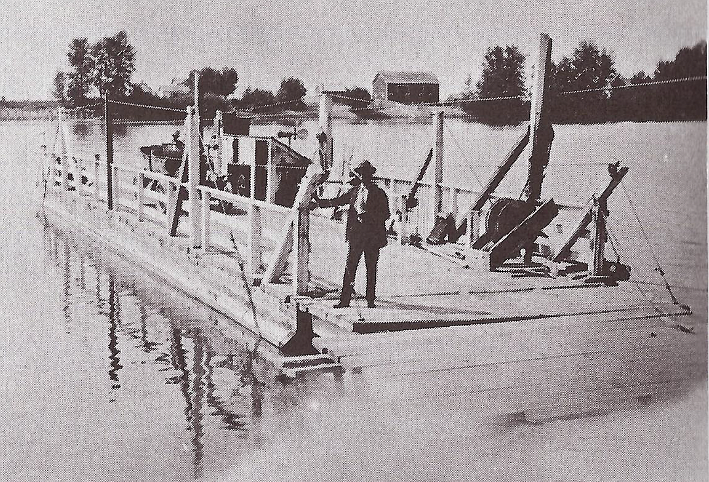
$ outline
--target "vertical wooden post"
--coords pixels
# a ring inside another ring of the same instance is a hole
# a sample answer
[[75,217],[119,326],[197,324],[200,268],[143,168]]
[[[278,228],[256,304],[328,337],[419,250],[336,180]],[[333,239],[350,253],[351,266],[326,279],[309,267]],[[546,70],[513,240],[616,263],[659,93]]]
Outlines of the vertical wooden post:
[[397,235],[397,240],[398,244],[403,245],[407,243],[408,239],[409,212],[406,206],[406,202],[407,196],[403,195],[398,197],[398,204],[400,211],[400,218],[399,229]]
[[593,254],[592,275],[597,276],[601,276],[605,273],[603,272],[605,240],[606,235],[605,231],[604,214],[604,206],[594,197],[593,201],[592,218]]
[[145,176],[143,172],[139,172],[138,176],[137,197],[137,210],[138,222],[142,222],[144,218],[144,184]]
[[170,233],[173,219],[173,216],[176,209],[177,199],[177,192],[174,181],[170,180],[166,186],[166,197],[167,195],[166,204],[166,222],[168,230],[168,233]]
[[542,33],[540,37],[540,44],[533,83],[530,116],[530,130],[531,154],[529,162],[527,189],[527,202],[536,204],[540,198],[544,170],[549,160],[549,151],[553,137],[553,133],[548,114],[548,109],[544,102],[548,92],[548,78],[550,74],[552,42],[548,34]]
[[434,163],[433,206],[431,219],[432,221],[432,226],[435,226],[436,218],[442,211],[443,190],[441,185],[443,181],[443,127],[444,115],[443,111],[438,111],[433,114],[434,155]]
[[208,251],[210,247],[210,222],[211,196],[209,192],[203,191],[202,196],[202,247],[204,251]]
[[457,219],[459,207],[458,204],[459,204],[458,200],[460,189],[458,188],[450,188],[450,213],[452,214],[454,222],[455,222],[457,226]]
[[262,263],[262,248],[261,237],[262,231],[261,212],[261,208],[252,203],[249,206],[249,237],[248,241],[249,259],[249,266],[250,272],[254,275],[259,271]]
[[255,163],[251,165],[250,201],[248,213],[249,217],[248,247],[249,253],[249,266],[250,272],[254,275],[259,271],[262,263],[262,250],[261,233],[262,229],[261,214],[261,207],[254,205],[256,189],[255,177],[256,173],[256,166]]
[[99,173],[100,171],[100,155],[95,153],[94,170],[94,193],[96,202],[100,201]]
[[[332,97],[328,92],[323,92],[320,94],[319,117],[319,125],[321,132],[325,133],[327,137],[326,140],[323,169],[328,170],[332,168],[333,160],[332,118],[332,114],[333,102]],[[317,158],[314,162],[318,162]]]
[[215,173],[222,173],[223,165],[222,167],[223,159],[223,116],[222,112],[218,110],[215,114],[214,125],[216,133],[217,139],[217,151],[214,162],[214,167]]
[[468,211],[467,230],[467,244],[469,248],[472,248],[473,244],[478,240],[480,227],[480,221],[481,213],[480,211],[472,209]]
[[113,171],[112,167],[113,163],[113,130],[110,107],[109,106],[108,94],[104,92],[104,121],[106,137],[106,162],[107,184],[107,204],[108,210],[113,210],[113,186],[112,177]]
[[309,230],[309,215],[310,211],[308,207],[299,206],[296,219],[296,229],[294,229],[294,245],[293,254],[295,258],[293,273],[293,294],[297,296],[307,294],[310,276],[309,267],[309,255],[310,251]]
[[118,210],[120,203],[120,195],[119,190],[120,192],[119,181],[119,171],[118,166],[114,165],[112,167],[113,175],[112,179],[113,187],[113,209]]
[[[191,224],[192,246],[198,249],[201,245],[201,207],[199,198],[200,170],[201,159],[200,158],[200,145],[199,116],[197,107],[191,108],[190,121],[190,135],[188,141],[189,156],[188,161],[189,175],[188,179],[189,187],[190,213]],[[195,88],[197,87],[198,77],[195,73]]]
[[273,152],[272,139],[269,138],[267,142],[268,154],[267,152],[266,175],[267,188],[266,193],[266,202],[275,203],[275,197],[278,185],[278,181],[276,169],[276,164],[277,160],[273,159]]

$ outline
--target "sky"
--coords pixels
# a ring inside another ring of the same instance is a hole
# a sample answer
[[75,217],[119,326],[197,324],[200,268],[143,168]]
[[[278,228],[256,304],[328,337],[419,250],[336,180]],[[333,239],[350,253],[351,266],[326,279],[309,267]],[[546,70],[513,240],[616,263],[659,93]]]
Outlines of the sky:
[[681,47],[693,45],[707,36],[707,0],[620,0],[610,1],[548,0],[542,3],[519,0],[273,0],[269,1],[243,0],[162,1],[154,0],[1,0],[0,5],[0,95],[12,100],[51,98],[54,73],[68,69],[66,54],[71,38],[86,37],[92,42],[125,28],[138,56],[133,81],[144,81],[154,89],[176,78],[185,78],[190,69],[207,66],[236,68],[240,78],[237,92],[249,86],[277,90],[282,77],[299,76],[311,92],[318,83],[331,90],[360,85],[370,90],[373,77],[379,70],[420,70],[433,72],[441,81],[441,97],[463,90],[468,74],[477,81],[486,49],[496,45],[517,45],[527,56],[527,71],[531,71],[541,32],[546,32],[553,38],[553,59],[571,54],[581,40],[591,40],[614,54],[617,69],[626,77],[642,69],[651,74],[659,60],[671,60]]

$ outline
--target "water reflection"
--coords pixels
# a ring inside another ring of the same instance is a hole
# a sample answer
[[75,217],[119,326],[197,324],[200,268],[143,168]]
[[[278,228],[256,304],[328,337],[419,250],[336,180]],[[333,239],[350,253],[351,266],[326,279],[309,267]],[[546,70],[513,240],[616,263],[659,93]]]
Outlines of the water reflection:
[[109,294],[108,303],[109,301],[109,310],[108,314],[109,328],[108,336],[109,340],[108,346],[109,350],[109,360],[110,364],[109,375],[109,379],[113,382],[111,388],[116,389],[120,388],[118,373],[122,366],[119,357],[120,351],[118,348],[117,325],[119,324],[120,309],[115,289],[115,282],[113,277],[109,276],[108,284]]
[[[153,279],[134,270],[117,257],[94,246],[81,244],[75,236],[49,224],[44,225],[44,247],[53,264],[60,268],[63,278],[61,310],[67,332],[91,332],[88,328],[78,328],[85,324],[105,323],[108,336],[108,374],[109,402],[116,404],[116,411],[125,406],[117,399],[126,400],[145,395],[143,390],[140,395],[125,382],[137,378],[137,384],[151,384],[150,376],[143,374],[138,366],[152,366],[152,372],[160,375],[163,386],[176,386],[176,390],[163,395],[157,387],[145,387],[149,396],[158,397],[152,404],[163,407],[180,406],[185,432],[189,434],[181,448],[188,447],[196,480],[205,476],[204,455],[210,451],[206,440],[246,440],[263,414],[263,404],[267,400],[275,406],[282,405],[280,394],[283,390],[272,363],[262,356],[271,348],[264,346],[257,351],[257,340],[246,338],[240,341],[224,337],[217,328],[223,316],[192,300],[162,286]],[[214,447],[214,451],[223,457],[224,448]],[[131,406],[147,404],[147,400],[141,400]],[[130,412],[117,417],[132,417]],[[87,284],[87,279],[95,279],[95,283]],[[131,339],[136,340],[135,344],[125,343]],[[267,397],[268,392],[277,393],[272,397]],[[244,330],[242,334],[246,337],[250,334]]]

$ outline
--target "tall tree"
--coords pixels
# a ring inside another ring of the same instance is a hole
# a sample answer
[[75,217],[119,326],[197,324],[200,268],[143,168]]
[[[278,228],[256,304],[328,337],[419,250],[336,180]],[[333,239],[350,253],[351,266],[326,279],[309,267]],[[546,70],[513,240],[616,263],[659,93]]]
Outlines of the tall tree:
[[127,32],[122,30],[113,36],[105,37],[97,42],[92,48],[91,52],[94,59],[93,81],[102,96],[105,93],[114,98],[123,97],[129,94],[131,89],[131,78],[134,71],[135,51],[128,41]]
[[249,86],[244,92],[240,100],[234,102],[235,107],[242,109],[247,109],[259,106],[271,104],[275,102],[275,95],[270,91],[256,88],[252,90]]
[[[228,67],[223,67],[220,71],[210,67],[205,67],[199,71],[199,87],[202,94],[209,93],[225,97],[233,93],[236,88],[238,80],[238,75],[235,69]],[[188,87],[193,89],[194,81],[194,71],[192,71],[186,81]]]
[[[522,98],[526,93],[524,82],[524,67],[525,57],[516,46],[495,46],[487,50],[483,63],[483,70],[474,92],[467,93],[464,97],[472,100],[473,102],[463,104],[463,108],[470,114],[475,116],[482,122],[495,125],[516,124],[527,117],[526,104]],[[474,102],[478,99],[491,98],[497,97],[514,97],[510,99],[504,99],[492,101]]]
[[93,60],[90,53],[90,47],[87,38],[76,38],[71,41],[67,55],[71,69],[68,74],[67,97],[70,102],[74,105],[84,105],[91,88]]
[[307,91],[302,80],[292,77],[282,80],[278,91],[275,98],[276,102],[298,101],[300,102],[294,102],[289,107],[294,110],[301,110],[305,108],[305,104],[301,100],[305,95]]
[[673,61],[660,61],[654,73],[654,80],[664,80],[698,76],[705,76],[707,71],[707,45],[706,41],[702,41],[691,47],[685,47],[680,49]]
[[618,74],[614,66],[614,61],[611,55],[605,49],[599,50],[595,43],[588,41],[582,41],[574,51],[571,58],[565,56],[553,70],[552,85],[557,92],[575,90],[602,88],[611,84]]
[[524,67],[525,57],[515,45],[503,48],[499,45],[488,49],[484,59],[481,77],[477,84],[477,96],[481,98],[508,96],[523,96],[526,91],[524,84]]

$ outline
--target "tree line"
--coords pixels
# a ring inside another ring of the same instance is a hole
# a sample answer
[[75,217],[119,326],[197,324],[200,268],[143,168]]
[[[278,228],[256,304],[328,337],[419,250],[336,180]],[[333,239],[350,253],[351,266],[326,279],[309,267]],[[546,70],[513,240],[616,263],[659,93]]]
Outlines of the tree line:
[[[660,61],[651,76],[641,71],[626,79],[616,70],[613,55],[590,41],[582,41],[570,56],[565,56],[551,66],[548,102],[552,123],[595,123],[625,121],[670,121],[707,120],[706,80],[656,84],[651,83],[670,80],[706,76],[706,41],[680,49],[674,60]],[[468,91],[451,99],[462,102],[463,109],[483,122],[496,125],[518,124],[528,119],[530,104],[524,80],[525,57],[516,46],[495,46],[487,50],[480,79],[473,88],[471,79],[467,80]]]
[[[59,70],[54,77],[54,97],[64,106],[69,108],[91,106],[100,102],[105,93],[110,99],[130,104],[137,104],[183,110],[194,101],[193,87],[195,71],[190,72],[184,81],[174,84],[182,88],[168,96],[160,95],[143,83],[132,83],[132,76],[135,70],[135,50],[129,42],[127,32],[121,31],[112,36],[105,37],[93,44],[86,38],[76,38],[70,42],[67,54],[69,70]],[[302,100],[307,91],[302,80],[295,77],[284,78],[275,94],[270,90],[248,87],[238,99],[233,96],[239,79],[237,71],[229,66],[221,68],[205,67],[199,70],[200,116],[212,118],[217,110],[227,111],[236,110],[253,111],[259,113],[270,113],[285,110],[304,111],[307,107]],[[118,118],[146,120],[168,120],[181,118],[181,112],[142,108],[123,104],[112,104],[113,115]],[[97,112],[101,107],[95,106],[93,110]]]

